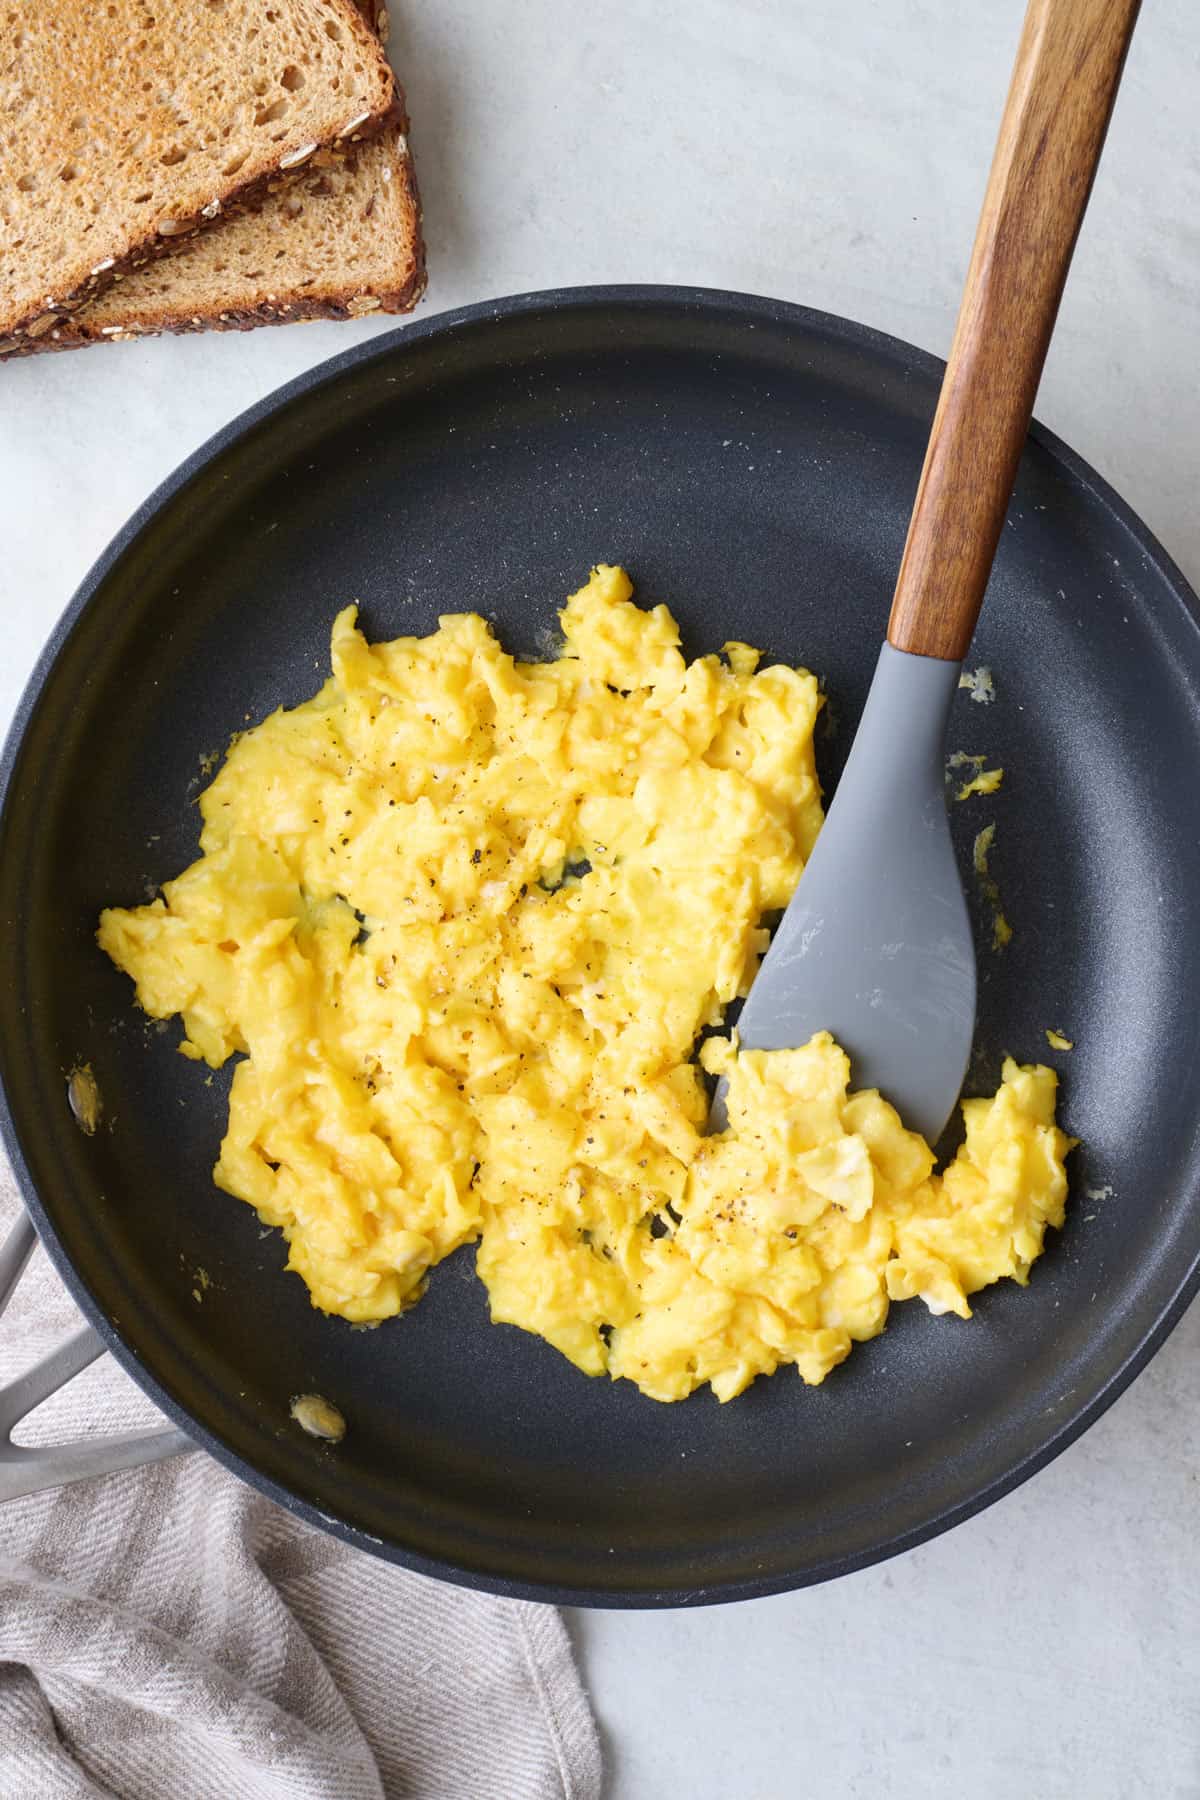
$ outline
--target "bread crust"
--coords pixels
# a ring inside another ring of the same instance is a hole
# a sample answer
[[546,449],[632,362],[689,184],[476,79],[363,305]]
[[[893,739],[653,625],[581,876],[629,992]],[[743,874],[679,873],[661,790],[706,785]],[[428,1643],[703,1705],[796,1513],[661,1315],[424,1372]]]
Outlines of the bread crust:
[[[311,153],[284,152],[282,161],[291,163],[286,170],[277,160],[264,167],[262,153],[246,181],[233,177],[217,187],[211,199],[191,216],[175,221],[170,234],[162,234],[155,223],[120,255],[107,258],[88,270],[81,264],[67,274],[65,292],[28,311],[0,332],[0,360],[42,349],[42,340],[58,329],[61,335],[52,347],[69,347],[61,338],[63,321],[68,321],[95,296],[107,290],[127,271],[172,253],[193,236],[248,209],[263,197],[301,178],[308,155],[341,141],[344,133],[334,130],[312,141]],[[397,104],[397,87],[378,35],[371,29],[357,0],[328,0],[343,14],[348,28],[366,51],[378,59],[386,78],[387,102],[379,111],[358,123],[346,141],[356,144],[374,136],[404,116],[402,104]]]

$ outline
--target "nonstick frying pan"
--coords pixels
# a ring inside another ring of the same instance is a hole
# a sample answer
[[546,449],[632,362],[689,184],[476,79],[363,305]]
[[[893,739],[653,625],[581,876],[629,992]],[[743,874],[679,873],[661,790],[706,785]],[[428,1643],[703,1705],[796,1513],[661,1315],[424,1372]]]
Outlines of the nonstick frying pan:
[[[359,1546],[430,1573],[515,1595],[614,1605],[698,1603],[775,1592],[850,1571],[944,1530],[1032,1474],[1092,1421],[1147,1361],[1200,1283],[1200,940],[1191,918],[1200,865],[1193,773],[1200,764],[1200,633],[1196,599],[1148,532],[1082,462],[1040,428],[1029,440],[972,660],[993,670],[995,704],[960,697],[950,744],[1006,767],[1002,794],[955,807],[956,846],[967,870],[974,833],[996,822],[992,867],[1015,938],[995,954],[988,904],[976,898],[981,1007],[968,1091],[991,1091],[1002,1055],[1047,1056],[1045,1028],[1064,1028],[1062,1117],[1077,1135],[1069,1216],[1023,1291],[1006,1282],[976,1298],[974,1322],[935,1318],[913,1303],[815,1391],[784,1369],[723,1409],[706,1392],[670,1408],[579,1373],[541,1340],[490,1322],[468,1250],[439,1268],[414,1313],[369,1332],[320,1316],[251,1210],[211,1186],[231,1070],[213,1078],[171,1051],[179,1030],[154,1031],[92,939],[102,904],[138,902],[195,855],[202,767],[241,724],[311,694],[325,670],[332,614],[356,598],[372,636],[428,631],[447,610],[481,609],[514,651],[536,655],[559,604],[597,559],[626,562],[643,598],[670,602],[694,652],[737,636],[818,671],[831,697],[817,751],[826,787],[835,782],[874,663],[941,376],[934,358],[856,324],[767,300],[664,288],[616,288],[519,297],[432,319],[354,350],[293,383],[215,437],[148,501],[86,579],[33,677],[0,770],[0,1045],[5,1137],[38,1230],[80,1304],[130,1373],[210,1452],[288,1507]],[[341,1408],[349,1428],[337,1447],[306,1437],[288,1417],[293,1395],[316,1391]],[[67,1107],[66,1072],[85,1059],[96,1073],[107,1123],[88,1138]]]

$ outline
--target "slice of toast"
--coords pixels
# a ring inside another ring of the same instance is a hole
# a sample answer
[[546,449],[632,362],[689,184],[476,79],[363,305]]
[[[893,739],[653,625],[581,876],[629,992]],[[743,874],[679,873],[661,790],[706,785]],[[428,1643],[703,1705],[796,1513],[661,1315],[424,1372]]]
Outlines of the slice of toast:
[[[176,254],[132,270],[118,283],[28,345],[31,350],[65,349],[95,342],[117,342],[152,333],[247,328],[260,324],[410,311],[424,292],[425,273],[418,198],[400,96],[396,116],[376,138],[349,151],[339,144],[315,154],[299,178],[280,193],[266,195],[236,217],[184,244]],[[387,13],[372,0],[355,0],[374,29],[386,39]]]
[[123,272],[178,247],[178,241],[243,206],[327,145],[359,141],[386,125],[394,103],[394,82],[379,41],[350,0],[209,0],[153,11],[153,0],[26,0],[0,40],[0,114],[8,123],[0,149],[0,351],[46,334]]
[[249,328],[260,324],[410,311],[424,292],[425,274],[418,202],[405,133],[390,127],[347,159],[325,151],[312,158],[312,175],[193,241],[183,252],[140,268],[29,346],[31,350],[67,349],[97,342],[118,342],[156,333]]

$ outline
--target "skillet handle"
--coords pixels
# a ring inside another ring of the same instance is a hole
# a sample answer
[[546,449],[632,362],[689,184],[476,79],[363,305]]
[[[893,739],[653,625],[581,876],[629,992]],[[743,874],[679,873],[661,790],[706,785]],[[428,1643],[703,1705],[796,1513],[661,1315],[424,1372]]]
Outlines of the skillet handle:
[[[34,1447],[14,1444],[11,1433],[25,1417],[105,1352],[104,1343],[90,1326],[84,1327],[12,1382],[0,1388],[0,1502],[135,1467],[197,1449],[196,1445],[178,1428],[145,1432],[116,1434],[64,1444]],[[0,1249],[0,1314],[18,1285],[37,1239],[29,1217],[23,1213]]]
[[888,641],[900,650],[954,662],[965,656],[979,613],[1010,497],[1059,303],[1104,141],[1140,0],[1029,0],[948,362],[902,559],[888,629]]

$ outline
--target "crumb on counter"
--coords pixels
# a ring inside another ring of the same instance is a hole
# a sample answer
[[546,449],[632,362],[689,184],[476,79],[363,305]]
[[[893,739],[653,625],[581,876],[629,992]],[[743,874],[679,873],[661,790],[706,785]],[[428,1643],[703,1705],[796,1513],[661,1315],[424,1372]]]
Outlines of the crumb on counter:
[[1063,1052],[1072,1051],[1075,1046],[1074,1042],[1058,1029],[1052,1028],[1046,1028],[1045,1033],[1046,1040],[1051,1049]]

